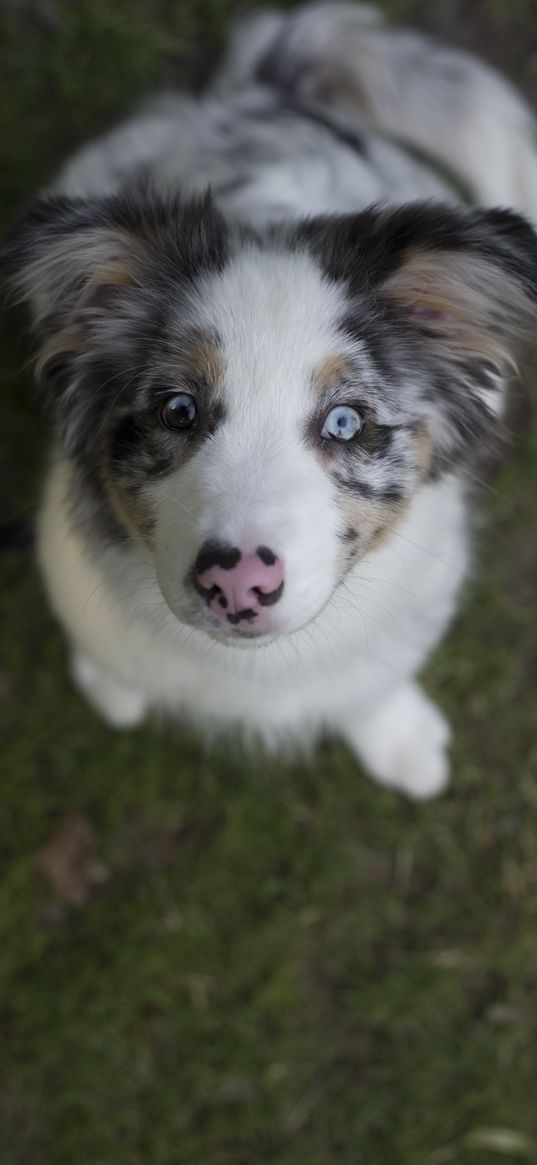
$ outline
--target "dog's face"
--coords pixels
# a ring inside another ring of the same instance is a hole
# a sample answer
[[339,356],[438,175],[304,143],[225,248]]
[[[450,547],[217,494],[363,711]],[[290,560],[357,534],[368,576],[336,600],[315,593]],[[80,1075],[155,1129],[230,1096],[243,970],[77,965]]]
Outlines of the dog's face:
[[3,262],[19,295],[32,303],[36,327],[42,339],[38,368],[53,406],[64,451],[79,468],[80,498],[77,520],[91,520],[100,538],[141,538],[150,547],[161,592],[179,620],[225,640],[254,639],[292,632],[315,619],[353,564],[386,538],[422,484],[475,454],[501,414],[504,383],[536,293],[537,245],[531,228],[508,212],[472,213],[425,205],[280,227],[260,236],[227,225],[209,202],[185,205],[140,197],[75,203],[56,201],[40,204],[7,241]]

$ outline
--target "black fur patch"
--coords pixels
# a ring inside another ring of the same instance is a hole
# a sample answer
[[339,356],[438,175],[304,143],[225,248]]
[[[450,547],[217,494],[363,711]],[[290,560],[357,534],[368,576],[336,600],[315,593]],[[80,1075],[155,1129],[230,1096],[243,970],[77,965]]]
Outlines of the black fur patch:
[[195,280],[204,272],[224,269],[229,253],[229,233],[225,223],[209,196],[185,202],[180,196],[170,197],[159,196],[143,182],[132,191],[127,191],[101,198],[71,199],[62,196],[44,198],[37,202],[7,235],[0,251],[0,261],[3,273],[8,277],[19,271],[41,251],[46,255],[46,246],[53,242],[66,241],[66,266],[69,260],[69,242],[97,228],[121,232],[148,243],[154,261],[151,265],[153,275],[159,270],[163,279]]
[[376,488],[367,482],[355,478],[351,475],[347,476],[336,471],[332,475],[338,486],[346,492],[369,501],[373,500],[377,501],[393,503],[398,503],[402,501],[404,496],[404,491],[397,485],[393,484],[380,488]]
[[346,282],[352,292],[363,292],[381,285],[399,266],[409,249],[422,247],[434,251],[463,251],[492,262],[521,283],[530,298],[537,301],[537,238],[532,228],[520,215],[508,210],[466,210],[431,202],[409,204],[393,210],[370,209],[355,215],[318,217],[300,224],[291,235],[297,245],[306,245],[317,254],[327,275],[334,280]]
[[151,414],[127,414],[120,418],[110,434],[109,447],[110,465],[113,473],[119,475],[134,485],[144,485],[148,478],[158,478],[171,472],[177,461],[177,440],[164,438],[155,422],[155,417]]

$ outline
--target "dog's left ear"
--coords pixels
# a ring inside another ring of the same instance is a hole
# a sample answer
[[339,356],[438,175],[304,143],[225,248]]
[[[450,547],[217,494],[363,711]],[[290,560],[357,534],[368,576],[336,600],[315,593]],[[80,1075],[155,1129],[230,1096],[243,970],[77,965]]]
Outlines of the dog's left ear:
[[471,211],[428,203],[414,203],[393,211],[372,209],[355,216],[309,223],[300,228],[315,246],[328,275],[347,284],[359,313],[361,301],[376,311],[379,323],[398,335],[402,369],[411,370],[429,398],[426,417],[439,460],[448,464],[474,449],[491,430],[504,410],[506,388],[534,333],[537,316],[537,238],[531,226],[513,211]]

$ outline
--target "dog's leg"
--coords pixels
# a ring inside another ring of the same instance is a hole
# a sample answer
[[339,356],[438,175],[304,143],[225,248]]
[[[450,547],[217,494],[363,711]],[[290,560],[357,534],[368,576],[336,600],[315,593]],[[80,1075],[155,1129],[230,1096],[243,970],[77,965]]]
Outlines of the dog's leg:
[[399,686],[364,718],[353,724],[350,720],[340,727],[346,740],[372,776],[381,784],[399,791],[415,799],[425,799],[439,794],[446,787],[449,777],[449,766],[447,748],[450,738],[450,728],[442,713],[414,681]]
[[143,693],[123,684],[112,677],[96,663],[76,648],[71,655],[71,670],[73,678],[79,689],[89,702],[111,726],[119,728],[129,728],[139,724],[143,721],[148,710],[148,703]]

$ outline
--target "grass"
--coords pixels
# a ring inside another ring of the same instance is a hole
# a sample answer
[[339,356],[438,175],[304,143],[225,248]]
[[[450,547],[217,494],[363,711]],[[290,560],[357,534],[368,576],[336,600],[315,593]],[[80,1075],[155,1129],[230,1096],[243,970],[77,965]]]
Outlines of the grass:
[[[453,791],[436,804],[414,808],[370,785],[342,748],[328,744],[310,761],[285,766],[222,749],[209,752],[187,731],[112,733],[80,701],[66,677],[63,641],[47,609],[29,550],[2,554],[0,709],[2,728],[0,832],[0,1160],[13,1165],[315,1165],[506,1165],[537,1161],[537,743],[535,729],[537,423],[525,418],[514,451],[483,501],[490,521],[481,540],[480,569],[455,630],[430,667],[426,682],[449,713],[456,727]],[[231,6],[223,1],[84,0],[80,4],[4,9],[0,47],[3,218],[6,223],[75,144],[105,126],[147,90],[165,82],[198,81],[224,36]],[[42,425],[23,366],[25,351],[5,324],[0,359],[0,430],[3,452],[3,518],[17,520],[32,513],[42,469]],[[468,11],[460,35],[477,44],[481,30],[492,57],[517,70],[532,90],[531,5],[482,1]],[[74,870],[61,871],[63,837],[84,833],[79,863],[80,901],[72,903]],[[393,0],[392,13],[442,24],[442,6]]]

